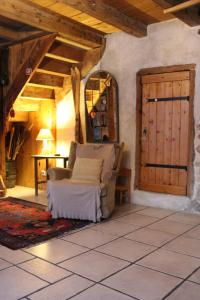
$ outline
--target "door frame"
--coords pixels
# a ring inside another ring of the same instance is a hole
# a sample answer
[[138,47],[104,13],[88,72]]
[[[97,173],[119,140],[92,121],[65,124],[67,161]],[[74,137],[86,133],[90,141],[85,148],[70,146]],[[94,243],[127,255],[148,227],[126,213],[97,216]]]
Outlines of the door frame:
[[141,158],[141,139],[140,139],[142,131],[142,76],[146,75],[150,75],[164,73],[168,73],[186,71],[190,72],[190,98],[189,105],[190,103],[189,110],[189,127],[190,133],[188,147],[189,147],[188,152],[188,165],[187,188],[187,195],[188,197],[192,196],[193,190],[193,185],[194,169],[193,165],[194,157],[194,139],[195,135],[194,128],[194,102],[195,80],[195,70],[196,64],[187,64],[183,65],[176,65],[161,67],[155,67],[142,69],[137,72],[136,77],[136,141],[135,164],[135,177],[134,188],[139,189],[140,164]]

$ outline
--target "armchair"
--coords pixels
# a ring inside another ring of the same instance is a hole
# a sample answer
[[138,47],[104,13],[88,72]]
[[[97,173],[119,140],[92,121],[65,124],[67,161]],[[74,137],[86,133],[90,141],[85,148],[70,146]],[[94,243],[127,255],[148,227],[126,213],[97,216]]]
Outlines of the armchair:
[[68,168],[50,168],[47,172],[49,179],[47,183],[47,188],[48,208],[51,212],[53,218],[59,218],[61,217],[79,219],[86,219],[94,222],[98,221],[102,218],[108,218],[114,209],[115,205],[115,189],[116,179],[120,166],[124,144],[78,144],[72,141],[71,145],[68,163]]

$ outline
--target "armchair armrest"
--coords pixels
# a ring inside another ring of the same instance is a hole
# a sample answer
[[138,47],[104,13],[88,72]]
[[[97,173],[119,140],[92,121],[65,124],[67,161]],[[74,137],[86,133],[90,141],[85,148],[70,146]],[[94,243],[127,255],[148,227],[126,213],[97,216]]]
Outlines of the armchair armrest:
[[114,170],[113,170],[109,172],[106,172],[104,176],[104,181],[102,182],[107,183],[111,181],[116,179],[118,174],[118,171]]
[[47,174],[50,180],[60,180],[66,178],[70,178],[72,174],[72,170],[67,168],[62,168],[57,167],[53,168],[50,168],[47,170]]

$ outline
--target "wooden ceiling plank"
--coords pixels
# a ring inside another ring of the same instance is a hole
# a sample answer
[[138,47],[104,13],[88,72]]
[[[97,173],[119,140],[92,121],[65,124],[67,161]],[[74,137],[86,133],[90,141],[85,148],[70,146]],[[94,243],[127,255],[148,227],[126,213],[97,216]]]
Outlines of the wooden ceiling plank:
[[62,36],[70,41],[75,42],[78,44],[88,46],[92,48],[98,46],[102,44],[103,36],[99,31],[89,28],[89,27],[74,21],[69,18],[64,17],[59,14],[54,13],[46,9],[44,9],[34,4],[27,1],[19,0],[0,0],[0,15],[16,21],[19,21],[34,27],[47,31],[54,32],[58,32]]
[[186,1],[182,3],[176,5],[170,8],[166,9],[163,10],[164,14],[173,13],[177,12],[178,11],[183,10],[187,8],[191,7],[200,3],[200,0],[188,0],[190,1]]
[[[120,29],[130,34],[140,37],[146,36],[147,32],[147,26],[139,20],[137,19],[131,18],[114,7],[106,4],[105,1],[101,0],[57,0],[57,3],[62,3],[74,8],[93,17],[111,25]],[[38,2],[39,5],[40,0],[34,0],[34,2]]]
[[[197,10],[195,14],[194,10],[191,14],[189,11],[183,11],[185,10],[181,11],[180,11],[173,13],[173,15],[190,26],[196,26],[200,24],[200,19],[198,13],[198,11]],[[166,9],[171,7],[174,3],[172,0],[152,0],[163,8]]]

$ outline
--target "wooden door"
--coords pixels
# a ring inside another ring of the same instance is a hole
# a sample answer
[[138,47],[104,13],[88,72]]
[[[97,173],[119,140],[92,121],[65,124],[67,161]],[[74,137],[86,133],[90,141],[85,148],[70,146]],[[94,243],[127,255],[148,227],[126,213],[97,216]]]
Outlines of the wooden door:
[[188,161],[189,153],[189,114],[190,107],[189,103],[190,99],[190,71],[183,71],[177,72],[142,76],[142,114],[141,143],[141,159],[140,164],[139,187],[144,190],[183,195],[187,194]]

